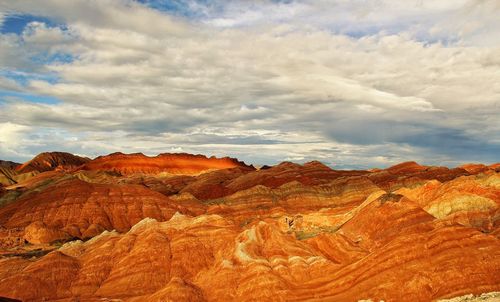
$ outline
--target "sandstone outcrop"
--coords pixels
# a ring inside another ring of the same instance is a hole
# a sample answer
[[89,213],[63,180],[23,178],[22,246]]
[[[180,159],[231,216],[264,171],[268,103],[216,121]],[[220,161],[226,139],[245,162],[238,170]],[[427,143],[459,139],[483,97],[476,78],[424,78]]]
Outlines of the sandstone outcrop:
[[[349,221],[342,229],[342,233],[320,236],[303,241],[297,240],[293,234],[281,231],[275,221],[267,220],[256,222],[242,229],[218,215],[203,215],[191,218],[177,213],[169,221],[159,222],[153,219],[144,219],[126,233],[106,232],[86,242],[76,241],[68,243],[36,261],[13,259],[0,260],[0,294],[26,301],[67,299],[75,296],[82,300],[99,299],[120,299],[130,301],[162,301],[166,300],[187,301],[296,301],[313,300],[355,301],[368,298],[377,300],[398,301],[409,299],[413,301],[426,301],[465,294],[495,291],[500,281],[500,253],[497,239],[467,227],[442,224],[424,211],[419,211],[410,201],[378,198]],[[385,214],[407,213],[410,217],[394,222],[385,220]],[[355,221],[369,221],[370,214],[376,214],[375,224],[367,231],[365,224],[357,228]],[[388,227],[387,233],[379,234],[373,231],[382,226]]]
[[481,229],[484,231],[491,231],[499,224],[498,219],[500,216],[500,175],[496,173],[481,174],[477,175],[465,176],[459,177],[447,182],[442,183],[436,180],[429,181],[422,185],[414,188],[402,188],[396,191],[414,201],[422,208],[435,217],[454,221],[464,225],[473,226]]
[[[100,233],[104,230],[111,230],[126,231],[133,225],[145,217],[150,217],[160,220],[167,220],[177,211],[185,213],[199,213],[200,209],[187,209],[181,204],[177,204],[163,195],[138,185],[126,185],[96,184],[85,182],[75,178],[65,179],[41,188],[39,192],[32,192],[24,195],[14,202],[0,208],[0,224],[8,228],[25,227],[34,226],[33,233],[46,232],[42,237],[37,235],[40,242],[49,242],[68,237],[90,238]],[[41,222],[47,228],[54,231],[36,230],[40,225],[32,226],[36,222]],[[51,237],[47,234],[60,235]],[[56,229],[65,233],[55,232]]]
[[495,165],[470,164],[455,168],[424,166],[414,162],[407,162],[384,169],[361,171],[336,170],[316,161],[301,165],[288,162],[258,169],[229,158],[219,159],[187,154],[163,154],[155,157],[117,153],[81,163],[57,160],[44,164],[24,164],[33,171],[24,173],[7,168],[0,191],[0,296],[25,301],[398,301],[430,301],[460,297],[494,297],[500,289],[500,172]]
[[141,153],[130,154],[116,153],[100,157],[88,162],[79,169],[84,170],[93,170],[115,171],[124,174],[132,174],[136,173],[149,174],[157,174],[161,173],[176,174],[195,175],[205,171],[229,168],[238,167],[247,167],[247,165],[235,159],[227,157],[221,158],[212,157],[208,158],[202,155],[194,155],[183,153],[166,153],[151,157],[145,155]]
[[90,159],[74,155],[69,153],[63,152],[46,152],[38,155],[31,160],[15,168],[18,173],[24,173],[36,171],[37,172],[42,172],[56,170],[56,169],[65,170],[75,168],[89,161]]
[[15,169],[17,167],[21,165],[21,164],[14,162],[10,161],[0,160],[0,167],[3,168]]
[[6,167],[0,167],[0,186],[8,186],[16,183],[15,177],[16,179],[17,174],[13,169]]

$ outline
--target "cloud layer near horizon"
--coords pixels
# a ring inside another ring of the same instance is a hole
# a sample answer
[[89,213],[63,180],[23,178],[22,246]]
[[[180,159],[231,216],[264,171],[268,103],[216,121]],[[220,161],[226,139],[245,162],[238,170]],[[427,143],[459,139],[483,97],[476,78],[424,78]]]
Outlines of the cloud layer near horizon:
[[385,166],[405,160],[415,160],[429,164],[454,165],[470,161],[493,162],[500,161],[500,22],[496,17],[500,9],[497,1],[415,1],[414,6],[395,1],[212,1],[148,1],[136,2],[121,0],[87,1],[82,0],[0,1],[0,9],[4,25],[9,16],[40,16],[52,22],[34,21],[27,23],[21,32],[0,34],[0,159],[25,160],[41,151],[62,150],[90,156],[117,151],[155,153],[177,151],[233,156],[258,164],[270,164],[285,160],[302,161],[316,159],[341,167],[362,167]]

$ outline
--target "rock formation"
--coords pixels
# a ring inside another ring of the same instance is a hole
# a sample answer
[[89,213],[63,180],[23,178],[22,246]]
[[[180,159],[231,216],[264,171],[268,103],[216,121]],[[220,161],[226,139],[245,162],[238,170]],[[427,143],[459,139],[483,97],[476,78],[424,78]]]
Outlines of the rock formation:
[[50,171],[58,169],[69,169],[77,167],[89,161],[90,159],[74,155],[69,153],[63,152],[46,152],[38,155],[31,160],[15,168],[18,173],[24,173],[36,171],[37,172],[41,172]]
[[[161,220],[167,220],[177,211],[185,213],[196,213],[200,211],[195,208],[189,210],[182,205],[175,203],[165,196],[139,185],[120,185],[87,183],[76,178],[63,179],[44,185],[24,194],[14,202],[0,208],[0,224],[7,228],[26,227],[27,240],[33,243],[47,243],[68,237],[89,238],[99,234],[106,229],[111,230],[126,231],[133,225],[145,217],[149,217]],[[35,242],[29,239],[35,237]],[[45,235],[36,235],[41,233]]]
[[244,163],[230,157],[220,158],[212,157],[208,158],[202,155],[194,155],[183,153],[177,153],[171,154],[167,153],[158,155],[154,157],[150,157],[140,153],[132,154],[114,153],[109,155],[99,157],[87,163],[79,169],[96,171],[94,170],[115,171],[124,174],[142,173],[143,174],[156,174],[163,173],[174,174],[195,175],[209,170],[213,170],[237,167],[248,167]]
[[17,167],[21,165],[21,164],[15,162],[9,161],[0,160],[0,167],[3,168],[15,169]]
[[497,165],[472,164],[454,168],[423,166],[411,161],[384,169],[364,171],[335,170],[316,161],[301,165],[288,162],[258,170],[230,158],[217,159],[183,154],[165,154],[154,157],[119,153],[80,163],[57,159],[46,164],[24,164],[34,169],[28,177],[19,178],[20,170],[3,170],[6,181],[0,189],[0,296],[25,301],[390,301],[427,301],[479,296],[494,299],[500,289],[500,173]]
[[16,182],[16,179],[17,173],[12,169],[8,167],[0,167],[0,185],[6,186],[17,183]]
[[[315,300],[356,301],[361,299],[426,301],[469,293],[488,292],[496,290],[500,281],[500,253],[497,239],[470,228],[441,224],[431,216],[404,201],[391,200],[383,203],[379,199],[352,219],[353,225],[346,225],[336,234],[328,234],[300,241],[292,234],[281,231],[275,221],[259,221],[242,230],[219,215],[204,215],[192,218],[177,214],[165,223],[146,218],[125,233],[106,232],[86,242],[72,241],[34,262],[15,258],[0,261],[0,293],[27,301],[43,298],[50,300],[78,297],[83,300],[99,298],[156,301],[174,300],[179,301],[294,301]],[[369,220],[370,210],[374,210],[387,230],[387,236],[375,234],[374,227],[365,231],[366,223],[359,228],[354,224],[358,220]],[[384,215],[397,215],[402,213],[409,214],[403,221],[387,222]]]

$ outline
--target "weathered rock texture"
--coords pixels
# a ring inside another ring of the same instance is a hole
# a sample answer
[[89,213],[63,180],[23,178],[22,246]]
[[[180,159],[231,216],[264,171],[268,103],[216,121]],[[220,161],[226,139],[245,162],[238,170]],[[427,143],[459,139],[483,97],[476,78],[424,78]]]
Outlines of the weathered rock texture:
[[248,167],[243,163],[230,157],[220,158],[212,157],[208,158],[202,155],[194,155],[182,153],[174,154],[165,153],[154,157],[150,157],[140,153],[132,154],[114,153],[109,155],[99,157],[85,164],[79,169],[86,170],[100,170],[120,172],[122,174],[131,174],[135,173],[150,174],[168,173],[169,174],[198,174],[205,171],[237,167]]
[[135,185],[97,184],[85,182],[75,178],[61,180],[46,186],[25,194],[17,200],[0,209],[0,224],[8,228],[26,227],[27,235],[26,239],[32,243],[49,242],[70,237],[89,238],[99,234],[106,229],[111,230],[126,231],[133,225],[144,218],[149,217],[161,220],[167,220],[177,211],[190,214],[199,213],[199,207],[194,207],[190,210],[181,204],[175,203],[165,196],[141,186]]
[[46,171],[38,170],[28,178],[7,184],[0,192],[0,296],[27,301],[359,301],[430,301],[500,291],[500,174],[497,165],[465,165],[459,168],[429,167],[412,162],[403,163],[389,168],[366,171],[337,171],[317,162],[300,165],[288,162],[258,170],[232,159],[218,159],[178,154],[149,157],[139,154],[114,154],[78,165],[66,165]]
[[41,153],[31,160],[21,165],[16,167],[16,171],[20,173],[33,172],[33,171],[40,172],[50,171],[58,169],[69,169],[77,167],[89,161],[90,159],[74,155],[69,153],[63,152],[47,152],[45,153]]
[[4,168],[15,169],[16,167],[20,165],[20,164],[15,162],[9,161],[0,160],[0,167]]

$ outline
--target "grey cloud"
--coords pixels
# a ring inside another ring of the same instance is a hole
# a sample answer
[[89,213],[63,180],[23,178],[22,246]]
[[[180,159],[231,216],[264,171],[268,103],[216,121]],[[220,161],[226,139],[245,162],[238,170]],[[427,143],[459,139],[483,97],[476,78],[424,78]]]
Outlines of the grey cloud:
[[471,137],[465,134],[462,130],[442,128],[435,128],[423,133],[415,134],[410,134],[406,137],[394,141],[397,142],[403,142],[429,150],[429,154],[443,154],[448,156],[451,161],[465,161],[488,162],[494,162],[499,160],[500,148],[500,143],[489,142],[487,137]]
[[184,33],[187,26],[187,24],[180,20],[175,20],[171,17],[146,8],[141,5],[130,1],[112,0],[91,1],[79,0],[68,1],[62,0],[44,0],[42,6],[39,1],[28,0],[26,1],[0,1],[0,10],[9,13],[25,13],[52,18],[69,23],[78,22],[98,27],[113,28],[123,30],[138,30],[151,35],[155,35],[162,32],[176,35]]
[[[4,39],[24,39],[26,53],[19,53],[19,61],[4,67],[10,70],[29,63],[29,53],[63,50],[74,56],[75,62],[47,64],[40,67],[59,76],[58,82],[31,80],[23,91],[59,98],[60,104],[44,105],[18,101],[1,104],[0,123],[9,133],[0,156],[11,156],[16,148],[23,154],[31,154],[43,149],[62,149],[90,156],[115,151],[152,153],[173,150],[235,156],[253,162],[271,164],[288,158],[299,161],[319,159],[340,167],[384,166],[404,160],[451,164],[472,160],[495,161],[500,139],[498,122],[500,90],[496,61],[498,48],[482,45],[466,48],[460,43],[453,44],[419,41],[407,25],[393,25],[404,16],[419,18],[428,13],[432,20],[422,25],[427,31],[458,5],[450,1],[436,3],[426,2],[419,8],[406,8],[395,2],[383,2],[381,7],[375,5],[357,17],[367,24],[378,24],[395,11],[398,18],[381,25],[393,28],[395,32],[377,32],[361,37],[349,37],[324,28],[330,26],[326,17],[332,10],[326,1],[295,1],[279,4],[263,1],[256,5],[252,16],[246,15],[243,26],[216,27],[208,18],[237,19],[247,4],[243,1],[229,2],[222,11],[204,13],[206,20],[183,20],[128,2],[106,0],[97,2],[49,0],[40,5],[34,2],[0,2],[0,8],[63,19],[68,24],[65,31],[35,24],[20,37],[0,37]],[[339,1],[334,15],[347,25],[352,24],[351,11],[345,1]],[[263,21],[260,13],[269,9],[269,20]],[[11,87],[8,81],[0,81],[1,87]],[[13,143],[13,136],[19,137],[20,144]],[[143,25],[152,23],[158,26],[148,28]],[[19,46],[15,40],[11,50]]]

